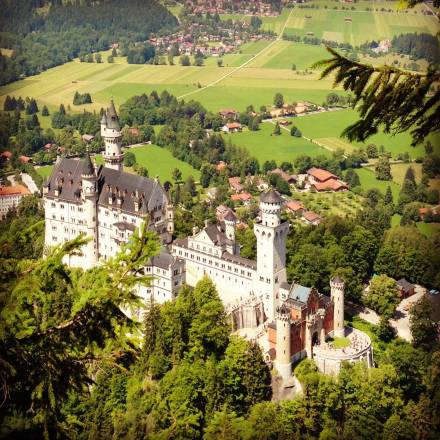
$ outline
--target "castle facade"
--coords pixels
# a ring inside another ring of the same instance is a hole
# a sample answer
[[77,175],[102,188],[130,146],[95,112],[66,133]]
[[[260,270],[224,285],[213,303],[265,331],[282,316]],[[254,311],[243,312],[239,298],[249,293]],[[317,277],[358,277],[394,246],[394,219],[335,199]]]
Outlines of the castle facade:
[[153,299],[158,302],[173,300],[184,283],[194,287],[205,275],[212,279],[236,329],[265,326],[267,336],[263,347],[269,360],[275,361],[278,372],[285,378],[290,377],[292,362],[306,356],[312,357],[314,345],[323,344],[328,336],[344,336],[344,282],[336,278],[332,280],[330,298],[310,288],[287,282],[286,267],[286,245],[289,223],[280,219],[284,200],[276,191],[270,190],[260,195],[260,215],[253,227],[257,242],[257,259],[252,260],[241,257],[235,234],[237,219],[232,211],[226,212],[221,223],[214,225],[206,224],[202,231],[194,227],[192,236],[172,241],[174,226],[173,208],[167,193],[158,180],[141,177],[123,171],[123,154],[121,146],[121,129],[113,101],[101,118],[101,134],[105,142],[104,165],[94,166],[88,153],[84,160],[62,158],[57,162],[49,180],[43,187],[46,226],[45,245],[49,247],[68,241],[83,233],[91,239],[83,248],[81,255],[68,256],[67,265],[88,269],[116,255],[122,245],[144,221],[160,235],[163,245],[160,254],[152,258],[145,268],[145,273],[153,276],[152,286],[139,286],[139,294],[146,300]]

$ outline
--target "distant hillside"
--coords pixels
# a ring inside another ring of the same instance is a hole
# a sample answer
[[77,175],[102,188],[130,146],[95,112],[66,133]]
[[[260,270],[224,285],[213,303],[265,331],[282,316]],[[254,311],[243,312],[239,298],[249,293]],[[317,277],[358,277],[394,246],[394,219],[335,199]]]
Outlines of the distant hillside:
[[41,0],[1,0],[2,11],[0,15],[0,46],[15,50],[12,58],[0,57],[0,85],[13,81],[24,75],[32,75],[68,61],[82,54],[106,49],[114,42],[133,42],[146,40],[150,34],[159,32],[163,29],[177,26],[177,20],[164,6],[153,0],[102,0],[98,3],[87,0],[73,0],[69,2],[58,0],[47,1]]

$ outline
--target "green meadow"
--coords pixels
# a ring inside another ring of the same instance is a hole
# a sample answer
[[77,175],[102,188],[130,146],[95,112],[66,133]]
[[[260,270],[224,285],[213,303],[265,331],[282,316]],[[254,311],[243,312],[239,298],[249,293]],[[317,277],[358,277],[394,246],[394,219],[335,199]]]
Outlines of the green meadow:
[[302,138],[293,137],[286,131],[282,130],[280,136],[273,136],[274,125],[270,123],[262,123],[259,130],[255,132],[246,130],[240,133],[234,133],[225,136],[231,138],[232,142],[239,146],[244,147],[262,164],[266,161],[274,160],[279,164],[284,161],[293,162],[295,158],[301,155],[308,155],[314,157],[318,155],[330,155],[329,151],[309,142]]

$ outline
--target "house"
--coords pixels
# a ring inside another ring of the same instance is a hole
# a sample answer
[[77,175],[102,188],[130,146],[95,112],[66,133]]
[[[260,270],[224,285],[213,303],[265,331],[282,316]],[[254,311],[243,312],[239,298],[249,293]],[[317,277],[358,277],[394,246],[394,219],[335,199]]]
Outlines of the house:
[[140,136],[141,134],[140,130],[138,128],[134,127],[130,127],[128,130],[129,134],[133,136]]
[[312,211],[304,211],[302,215],[302,219],[305,224],[310,225],[318,225],[322,222],[322,218],[319,215]]
[[256,176],[247,176],[246,179],[246,183],[250,184],[251,185],[255,185],[259,192],[260,191],[261,192],[267,190],[269,187],[268,183],[260,177]]
[[237,193],[241,192],[244,188],[242,184],[241,183],[241,178],[239,177],[232,177],[228,179],[228,180],[231,190],[235,191]]
[[242,193],[238,194],[235,194],[231,195],[231,200],[234,202],[243,202],[243,204],[248,205],[250,202],[252,198],[251,194],[247,193]]
[[283,126],[287,126],[291,124],[291,122],[287,120],[282,120],[278,121],[279,123],[279,125]]
[[402,278],[397,281],[397,285],[399,290],[399,293],[402,298],[406,298],[414,294],[415,292],[415,286],[406,280],[407,279]]
[[233,109],[223,109],[219,111],[219,115],[228,120],[237,120],[238,116],[239,115],[237,111]]
[[301,201],[295,200],[290,200],[286,202],[285,206],[286,210],[292,214],[297,217],[301,217],[305,208]]
[[323,169],[312,167],[307,172],[309,183],[314,184],[312,183],[319,182],[325,182],[331,179],[336,179],[337,181],[338,177],[337,176],[324,169]]
[[31,157],[25,156],[21,155],[23,156],[19,156],[19,161],[24,164],[26,164],[32,161]]
[[344,182],[337,180],[332,179],[324,182],[318,182],[311,184],[311,188],[319,192],[333,191],[344,191],[348,190],[348,185]]
[[277,174],[286,182],[290,185],[295,184],[297,180],[297,176],[293,175],[287,173],[283,170],[279,168],[277,168],[269,172],[272,174]]
[[222,132],[223,131],[227,133],[241,132],[242,130],[242,126],[240,123],[236,122],[231,122],[233,123],[229,123],[225,124],[222,128]]
[[82,136],[82,140],[87,143],[90,143],[95,137],[93,135],[85,134],[83,135]]
[[18,206],[22,199],[24,197],[31,194],[29,190],[25,186],[21,185],[17,185],[13,186],[0,186],[0,219],[4,217],[8,212]]
[[48,151],[54,147],[55,147],[55,144],[51,143],[46,143],[48,144],[45,144],[43,148],[44,148],[44,150]]

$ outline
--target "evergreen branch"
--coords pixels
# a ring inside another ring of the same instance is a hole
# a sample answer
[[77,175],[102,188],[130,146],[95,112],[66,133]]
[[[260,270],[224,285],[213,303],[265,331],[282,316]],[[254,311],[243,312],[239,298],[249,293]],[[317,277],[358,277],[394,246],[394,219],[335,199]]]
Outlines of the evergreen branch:
[[364,141],[382,128],[385,133],[395,134],[410,130],[413,140],[412,145],[416,145],[424,140],[426,136],[440,130],[440,94],[438,90],[430,96],[431,91],[440,81],[440,73],[430,66],[425,74],[413,73],[386,65],[378,67],[351,61],[346,58],[331,48],[326,49],[334,56],[329,59],[319,61],[311,67],[316,68],[323,68],[320,79],[334,75],[334,87],[341,86],[344,90],[354,92],[354,104],[357,108],[361,119],[343,130],[342,136],[346,137],[351,141]]

